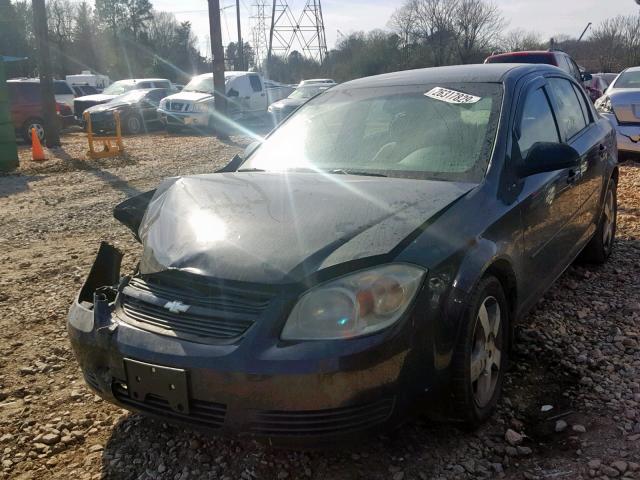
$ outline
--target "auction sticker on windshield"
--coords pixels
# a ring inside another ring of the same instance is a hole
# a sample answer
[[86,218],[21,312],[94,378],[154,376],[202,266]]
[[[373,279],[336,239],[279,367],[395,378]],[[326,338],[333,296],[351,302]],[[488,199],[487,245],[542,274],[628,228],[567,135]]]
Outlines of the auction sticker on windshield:
[[435,87],[424,94],[425,96],[449,103],[458,104],[472,104],[477,102],[482,99],[480,97],[449,89],[442,87]]

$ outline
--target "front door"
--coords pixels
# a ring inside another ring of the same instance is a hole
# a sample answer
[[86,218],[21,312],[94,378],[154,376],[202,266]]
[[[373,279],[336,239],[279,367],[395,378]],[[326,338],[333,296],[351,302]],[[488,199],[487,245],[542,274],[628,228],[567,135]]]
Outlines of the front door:
[[[534,296],[546,288],[551,281],[560,273],[566,264],[572,236],[567,230],[580,207],[580,198],[575,182],[577,172],[569,168],[562,168],[554,171],[537,174],[524,178],[520,195],[523,242],[522,260],[526,271],[524,294]],[[514,157],[520,156],[526,163],[526,157],[532,146],[537,142],[560,142],[560,136],[554,113],[552,109],[547,83],[538,79],[534,87],[527,91],[519,111],[518,127],[515,136],[517,140],[513,145]]]

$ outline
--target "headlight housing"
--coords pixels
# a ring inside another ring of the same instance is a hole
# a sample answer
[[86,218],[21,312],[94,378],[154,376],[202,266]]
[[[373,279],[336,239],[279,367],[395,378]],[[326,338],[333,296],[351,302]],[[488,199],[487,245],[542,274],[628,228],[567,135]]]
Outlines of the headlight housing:
[[159,108],[165,110],[166,110],[167,99],[162,99],[159,104]]
[[598,112],[603,113],[613,113],[613,110],[610,97],[606,96],[603,96],[594,102],[594,105],[598,111]]
[[385,265],[356,272],[314,287],[301,296],[291,312],[281,334],[282,340],[331,340],[352,338],[377,332],[395,323],[406,311],[412,303],[422,283],[427,270],[413,265],[397,263]]
[[205,113],[209,111],[208,106],[206,103],[194,103],[192,106],[192,112],[197,113]]

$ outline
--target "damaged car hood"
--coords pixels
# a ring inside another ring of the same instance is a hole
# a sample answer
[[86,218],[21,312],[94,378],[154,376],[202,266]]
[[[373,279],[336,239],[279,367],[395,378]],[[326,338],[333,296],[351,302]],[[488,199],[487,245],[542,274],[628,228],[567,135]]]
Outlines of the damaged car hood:
[[267,283],[285,283],[297,281],[322,269],[351,260],[387,254],[403,240],[437,213],[473,188],[477,184],[422,180],[308,173],[233,172],[169,178],[156,190],[139,225],[138,233],[143,246],[140,273],[146,274],[175,269],[222,279]]

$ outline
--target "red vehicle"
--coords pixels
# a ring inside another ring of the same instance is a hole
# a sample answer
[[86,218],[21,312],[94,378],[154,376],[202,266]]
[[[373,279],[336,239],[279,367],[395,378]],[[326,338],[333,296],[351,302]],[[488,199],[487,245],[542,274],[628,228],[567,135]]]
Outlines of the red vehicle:
[[[40,86],[39,81],[35,80],[8,80],[7,83],[11,118],[17,135],[21,136],[27,143],[31,143],[31,128],[35,129],[40,141],[44,141],[46,134],[44,126]],[[72,125],[74,121],[73,113],[70,107],[62,103],[56,102],[56,108],[61,126],[66,127]]]
[[553,65],[563,70],[573,77],[581,84],[586,81],[591,80],[591,74],[582,74],[578,66],[571,56],[564,52],[559,50],[550,50],[546,51],[529,51],[511,52],[492,55],[486,58],[484,63],[525,63],[546,64]]

